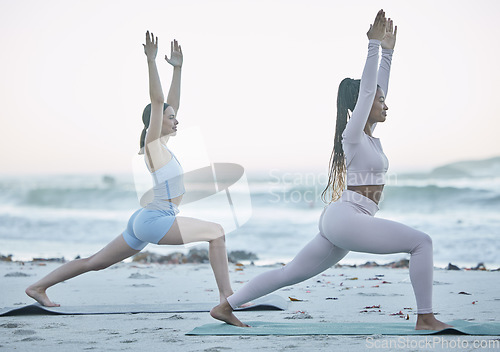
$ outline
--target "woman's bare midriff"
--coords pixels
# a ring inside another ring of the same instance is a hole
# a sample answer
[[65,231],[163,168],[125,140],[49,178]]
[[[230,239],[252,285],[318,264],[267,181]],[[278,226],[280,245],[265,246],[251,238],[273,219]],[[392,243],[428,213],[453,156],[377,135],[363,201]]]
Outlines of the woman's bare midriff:
[[363,185],[361,186],[347,186],[347,189],[358,193],[370,199],[376,203],[378,205],[379,202],[381,197],[384,186],[385,185]]

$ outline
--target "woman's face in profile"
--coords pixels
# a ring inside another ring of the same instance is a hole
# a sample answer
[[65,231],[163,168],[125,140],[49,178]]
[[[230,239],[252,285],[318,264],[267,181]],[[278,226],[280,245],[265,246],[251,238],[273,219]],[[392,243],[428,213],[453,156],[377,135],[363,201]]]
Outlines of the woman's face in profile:
[[162,136],[170,135],[171,136],[175,136],[177,131],[177,127],[178,123],[174,109],[170,106],[169,106],[164,110],[163,114],[162,131]]

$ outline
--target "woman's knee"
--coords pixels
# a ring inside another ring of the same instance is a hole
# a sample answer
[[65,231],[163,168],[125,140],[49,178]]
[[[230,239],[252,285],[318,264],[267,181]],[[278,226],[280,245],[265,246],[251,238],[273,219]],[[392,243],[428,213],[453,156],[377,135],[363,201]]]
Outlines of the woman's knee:
[[432,249],[432,243],[433,245],[432,238],[427,234],[422,232],[422,238],[421,242],[426,245],[431,247]]
[[424,250],[428,250],[432,252],[433,246],[432,238],[427,234],[419,231],[418,242],[413,251],[418,250],[416,249]]
[[220,224],[216,223],[210,223],[209,229],[210,235],[209,237],[211,238],[210,242],[214,241],[218,243],[219,242],[225,242],[225,235],[223,227]]

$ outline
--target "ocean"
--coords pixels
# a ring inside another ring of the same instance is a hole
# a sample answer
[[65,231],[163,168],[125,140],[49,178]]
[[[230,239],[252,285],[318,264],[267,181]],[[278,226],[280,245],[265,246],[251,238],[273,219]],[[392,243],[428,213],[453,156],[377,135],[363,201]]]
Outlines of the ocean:
[[[0,176],[0,255],[9,255],[18,260],[30,260],[35,257],[72,259],[78,256],[88,256],[97,251],[123,231],[131,214],[139,207],[136,184],[133,175],[90,175]],[[500,268],[500,179],[498,171],[500,159],[496,158],[471,173],[464,172],[477,164],[457,163],[444,166],[429,173],[390,175],[377,217],[398,221],[427,233],[433,238],[435,266],[444,267],[449,263],[470,267],[483,262],[487,268]],[[234,228],[227,230],[226,243],[229,251],[242,250],[253,252],[259,257],[255,264],[287,262],[318,232],[318,220],[324,206],[320,198],[326,179],[326,174],[303,173],[288,173],[272,170],[265,174],[246,176],[247,187],[236,187],[230,190],[233,200],[246,195],[251,201],[251,208],[246,217]],[[380,264],[410,257],[404,253],[377,255],[351,252],[340,264],[361,264],[372,260]],[[209,220],[216,217],[221,211],[217,205],[184,212],[181,204],[179,215],[187,215]],[[186,252],[194,245],[178,246],[161,246],[149,244],[144,250],[161,254],[166,254],[177,251]]]

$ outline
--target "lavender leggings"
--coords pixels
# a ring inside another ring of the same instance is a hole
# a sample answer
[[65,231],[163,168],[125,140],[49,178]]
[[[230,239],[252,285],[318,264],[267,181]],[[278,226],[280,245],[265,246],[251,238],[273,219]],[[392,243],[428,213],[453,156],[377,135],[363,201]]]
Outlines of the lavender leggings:
[[338,262],[350,251],[380,254],[387,254],[403,252],[411,253],[410,266],[410,277],[417,303],[418,314],[432,313],[433,254],[432,241],[428,235],[405,225],[389,220],[374,218],[375,213],[379,210],[377,204],[356,192],[345,190],[340,200],[326,207],[319,220],[319,232],[297,255],[291,262],[281,268],[266,272],[256,277],[227,299],[233,309],[245,303],[265,295],[285,286],[289,286],[313,277],[329,268]]

